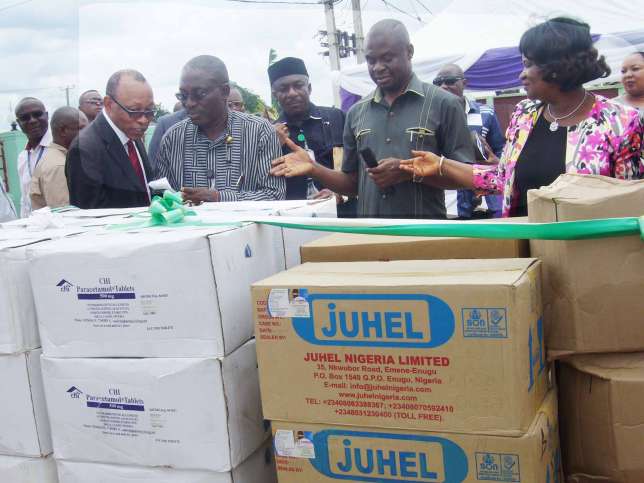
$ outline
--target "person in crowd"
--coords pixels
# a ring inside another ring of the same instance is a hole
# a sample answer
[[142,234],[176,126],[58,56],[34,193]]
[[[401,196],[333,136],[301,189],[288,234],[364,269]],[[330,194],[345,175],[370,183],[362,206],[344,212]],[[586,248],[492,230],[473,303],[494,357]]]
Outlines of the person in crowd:
[[147,206],[150,201],[150,194],[147,183],[152,174],[143,142],[144,135],[154,115],[154,101],[152,89],[142,74],[134,70],[119,70],[108,79],[104,101],[104,109],[88,127],[82,130],[70,146],[66,161],[66,173],[71,204],[85,209],[96,208],[117,208]]
[[228,108],[231,110],[244,113],[246,112],[245,105],[244,100],[243,102],[243,97],[239,89],[235,87],[230,87],[230,93],[228,99]]
[[16,219],[17,215],[12,199],[9,196],[5,189],[4,182],[1,178],[0,180],[0,223],[2,223]]
[[48,125],[48,113],[42,101],[32,97],[28,97],[21,100],[17,105],[15,111],[18,125],[27,137],[28,141],[24,150],[19,153],[17,160],[18,175],[20,180],[21,195],[20,204],[20,217],[28,217],[31,212],[30,188],[32,175],[52,140]]
[[[465,96],[464,91],[467,85],[467,79],[462,69],[457,64],[447,64],[441,68],[433,82],[433,84],[455,95],[459,98],[467,116],[468,127],[474,135],[474,143],[481,142],[481,146],[475,145],[475,151],[482,151],[481,155],[485,153],[484,141],[496,156],[500,157],[505,143],[505,139],[493,108],[470,99]],[[471,219],[475,209],[480,203],[480,197],[477,197],[473,190],[458,190],[457,199],[457,212],[460,219]],[[502,197],[498,195],[487,195],[485,198],[487,206],[493,217],[500,217],[502,208]]]
[[609,75],[610,70],[603,57],[598,56],[587,24],[560,16],[531,28],[523,34],[519,45],[524,67],[520,77],[528,98],[518,104],[506,133],[507,141],[498,166],[466,164],[422,150],[413,152],[415,157],[401,162],[401,169],[433,185],[447,188],[460,187],[491,193],[503,193],[503,216],[522,216],[527,214],[527,190],[548,185],[564,172],[605,175],[622,179],[636,179],[644,176],[644,168],[641,157],[642,125],[635,110],[609,101],[584,89],[584,83]]
[[163,138],[157,158],[157,178],[166,177],[174,190],[181,189],[185,200],[195,203],[246,200],[277,200],[284,199],[286,187],[283,179],[269,175],[272,160],[280,155],[280,144],[272,124],[260,117],[228,109],[229,79],[225,64],[217,56],[201,55],[190,60],[183,68],[177,97],[184,105],[189,118],[172,126]]
[[621,70],[622,76],[622,83],[626,92],[615,100],[621,103],[632,107],[639,110],[641,117],[644,117],[644,52],[635,52],[624,59]]
[[53,208],[69,205],[69,194],[65,172],[66,155],[69,147],[80,131],[87,126],[88,120],[85,114],[76,108],[68,107],[61,107],[54,112],[51,119],[51,129],[53,140],[35,169],[32,175],[30,196],[33,210],[42,208],[46,206]]
[[79,105],[78,109],[85,114],[88,122],[93,122],[94,120],[101,111],[103,107],[103,99],[100,94],[97,90],[88,90],[81,94],[79,98]]
[[[307,69],[302,59],[291,57],[286,57],[270,65],[268,69],[268,74],[272,92],[280,107],[280,115],[275,124],[283,146],[282,153],[286,154],[292,151],[285,145],[286,138],[290,138],[292,142],[309,151],[320,165],[334,170],[334,147],[342,147],[344,124],[344,113],[337,108],[317,106],[309,100],[312,89]],[[319,182],[317,186],[309,176],[287,178],[287,199],[301,199],[314,198],[323,187]],[[323,195],[331,194],[328,189]]]
[[[414,50],[405,26],[397,20],[387,19],[375,24],[367,35],[365,53],[370,76],[377,86],[375,90],[352,107],[347,115],[343,139],[344,157],[341,171],[333,170],[310,158],[307,152],[289,139],[285,142],[293,152],[274,160],[272,173],[279,177],[310,176],[335,192],[348,195],[358,195],[357,217],[415,218],[445,218],[444,192],[399,168],[400,161],[409,157],[412,149],[433,151],[453,159],[470,160],[474,154],[464,111],[458,99],[439,88],[423,82],[413,73],[411,61]],[[362,155],[368,147],[377,161],[377,166],[368,168],[363,161],[371,157]]]

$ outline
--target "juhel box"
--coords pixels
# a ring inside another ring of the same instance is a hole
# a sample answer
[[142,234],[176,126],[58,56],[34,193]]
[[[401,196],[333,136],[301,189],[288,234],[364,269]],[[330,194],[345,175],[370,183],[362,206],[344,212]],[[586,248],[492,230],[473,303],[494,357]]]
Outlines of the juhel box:
[[441,431],[461,431],[511,435],[523,434],[528,428],[547,390],[547,368],[544,355],[540,292],[540,262],[534,259],[502,259],[492,260],[408,261],[304,264],[253,285],[260,384],[265,418],[274,420]]

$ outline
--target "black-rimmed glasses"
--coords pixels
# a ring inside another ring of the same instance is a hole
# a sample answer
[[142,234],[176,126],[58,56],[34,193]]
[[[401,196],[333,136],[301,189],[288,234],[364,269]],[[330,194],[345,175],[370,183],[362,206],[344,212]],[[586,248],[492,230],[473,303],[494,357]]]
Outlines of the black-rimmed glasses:
[[40,110],[38,111],[30,112],[17,116],[17,120],[23,123],[24,123],[28,122],[32,118],[36,120],[40,119],[45,113],[45,111]]
[[224,87],[228,85],[228,83],[223,83],[213,87],[205,89],[195,89],[194,91],[186,93],[187,92],[179,92],[174,95],[181,103],[186,103],[191,97],[196,103],[202,100],[210,94],[214,90],[218,88]]
[[124,106],[112,96],[108,95],[120,108],[128,114],[131,119],[137,119],[141,117],[145,117],[149,119],[154,118],[155,112],[154,110],[133,110],[129,109]]
[[433,84],[436,86],[440,86],[444,84],[450,86],[454,85],[457,81],[465,79],[461,76],[439,76],[441,77],[437,77],[433,80]]

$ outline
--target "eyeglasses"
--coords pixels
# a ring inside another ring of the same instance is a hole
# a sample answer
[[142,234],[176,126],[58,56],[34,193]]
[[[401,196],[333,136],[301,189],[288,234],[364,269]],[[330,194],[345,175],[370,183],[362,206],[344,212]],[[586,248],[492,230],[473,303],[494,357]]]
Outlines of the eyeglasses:
[[31,119],[37,120],[41,118],[45,113],[45,111],[39,110],[41,111],[36,111],[23,114],[17,117],[18,121],[25,123],[29,121]]
[[239,108],[243,107],[244,104],[243,101],[229,101],[228,103],[228,107],[233,108]]
[[175,97],[182,103],[186,103],[191,97],[194,101],[198,102],[202,100],[210,94],[214,90],[228,85],[228,83],[223,83],[216,86],[206,89],[195,89],[194,91],[186,93],[182,92],[175,93]]
[[437,77],[433,80],[433,84],[436,86],[440,86],[444,84],[448,86],[452,86],[453,85],[460,80],[464,80],[464,77],[460,76],[439,76],[441,77]]
[[145,117],[148,119],[154,118],[155,112],[154,110],[132,110],[127,108],[117,101],[113,96],[109,95],[110,98],[123,110],[128,114],[131,119],[137,119],[141,117]]

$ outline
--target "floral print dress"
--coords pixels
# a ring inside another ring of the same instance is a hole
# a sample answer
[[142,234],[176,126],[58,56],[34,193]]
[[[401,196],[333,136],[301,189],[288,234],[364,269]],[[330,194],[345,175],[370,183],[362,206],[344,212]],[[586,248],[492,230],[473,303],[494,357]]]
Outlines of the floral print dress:
[[[577,125],[568,127],[565,165],[567,173],[591,174],[608,176],[620,179],[640,179],[644,177],[644,127],[636,110],[613,102],[601,96],[596,95],[594,104],[588,117]],[[503,217],[512,216],[519,200],[519,195],[515,185],[515,168],[521,152],[538,118],[542,113],[545,104],[538,101],[527,99],[517,105],[506,132],[507,141],[498,165],[474,165],[474,185],[477,192],[484,194],[503,193]]]

